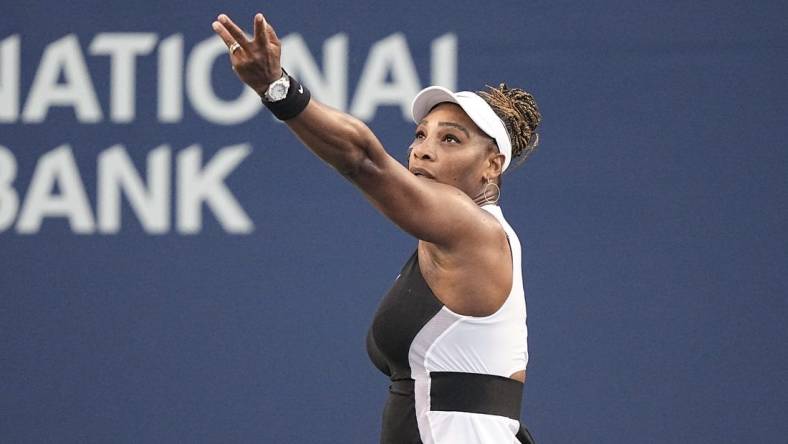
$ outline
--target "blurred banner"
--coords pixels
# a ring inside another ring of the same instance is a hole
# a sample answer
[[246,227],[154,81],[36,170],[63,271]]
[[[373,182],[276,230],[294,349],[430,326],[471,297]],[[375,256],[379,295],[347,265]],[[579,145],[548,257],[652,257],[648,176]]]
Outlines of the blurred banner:
[[[158,122],[153,131],[161,133],[184,132],[193,134],[203,125],[235,126],[260,119],[261,100],[251,88],[244,88],[238,97],[226,99],[219,96],[214,81],[214,70],[224,74],[224,85],[229,78],[226,46],[215,35],[189,45],[190,51],[184,54],[184,36],[178,33],[161,39],[156,33],[98,33],[83,44],[76,34],[69,34],[45,45],[28,90],[21,83],[22,37],[17,33],[0,42],[2,61],[1,122],[24,127],[65,118],[88,131],[102,125],[110,131],[118,124],[133,125],[139,122]],[[4,190],[0,229],[7,230],[13,225],[17,233],[38,234],[44,219],[66,219],[72,232],[82,234],[118,234],[122,222],[121,200],[124,196],[145,233],[164,234],[174,231],[183,234],[197,234],[202,228],[201,206],[206,205],[226,232],[249,234],[255,225],[224,181],[254,149],[249,142],[219,148],[210,160],[204,161],[201,141],[182,148],[165,143],[148,151],[144,173],[137,170],[125,146],[145,143],[129,133],[121,134],[85,168],[96,171],[95,205],[91,205],[73,151],[82,149],[78,139],[64,139],[36,160],[26,194],[21,195],[12,185],[19,170],[14,148],[0,147]],[[341,32],[322,42],[323,63],[317,62],[301,34],[290,34],[282,38],[283,66],[312,89],[316,99],[369,122],[380,106],[398,106],[407,122],[411,98],[423,87],[404,33],[395,33],[371,44],[357,84],[348,86],[349,35]],[[457,35],[449,33],[430,41],[431,83],[456,88]],[[7,146],[26,146],[25,139],[7,141]],[[142,110],[151,115],[137,117],[137,104],[143,102]],[[138,76],[138,72],[155,72],[154,76]],[[107,107],[101,105],[98,96],[106,97]],[[184,119],[184,107],[189,107],[190,118]],[[139,84],[148,86],[137,96]],[[348,89],[355,93],[349,102]],[[101,77],[107,68],[110,77]]]
[[222,11],[250,30],[254,13],[263,12],[283,41],[283,66],[312,90],[314,98],[366,121],[390,153],[404,162],[415,129],[408,112],[412,97],[427,84],[472,91],[502,82],[532,91],[544,116],[538,153],[524,166],[504,176],[502,209],[523,242],[531,360],[521,416],[540,444],[585,442],[785,443],[787,424],[788,207],[787,6],[776,0],[745,7],[733,1],[705,4],[600,2],[589,6],[570,2],[339,2],[276,1],[267,3],[43,1],[5,4],[0,22],[0,382],[0,442],[159,442],[376,443],[389,381],[368,362],[363,339],[376,306],[417,244],[369,206],[359,191],[306,150],[235,76],[224,44],[211,32],[211,23]]

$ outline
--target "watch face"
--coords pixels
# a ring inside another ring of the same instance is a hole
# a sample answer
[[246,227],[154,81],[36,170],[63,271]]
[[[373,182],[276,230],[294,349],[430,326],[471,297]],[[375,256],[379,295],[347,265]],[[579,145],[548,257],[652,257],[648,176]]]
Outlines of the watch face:
[[279,101],[285,99],[289,90],[290,83],[289,78],[285,74],[281,78],[270,84],[265,94],[265,99],[270,102],[274,102]]
[[286,86],[281,83],[274,83],[271,87],[269,94],[271,100],[276,101],[284,99],[286,95],[287,91]]

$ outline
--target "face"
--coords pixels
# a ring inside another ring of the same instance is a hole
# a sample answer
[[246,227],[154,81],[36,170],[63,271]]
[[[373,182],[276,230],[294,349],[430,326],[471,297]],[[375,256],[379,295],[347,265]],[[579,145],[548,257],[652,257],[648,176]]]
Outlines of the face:
[[459,188],[472,198],[476,197],[483,186],[486,178],[493,180],[500,175],[503,158],[495,146],[493,140],[479,129],[476,125],[458,105],[451,103],[443,103],[436,106],[416,127],[414,139],[410,147],[408,168],[414,174]]

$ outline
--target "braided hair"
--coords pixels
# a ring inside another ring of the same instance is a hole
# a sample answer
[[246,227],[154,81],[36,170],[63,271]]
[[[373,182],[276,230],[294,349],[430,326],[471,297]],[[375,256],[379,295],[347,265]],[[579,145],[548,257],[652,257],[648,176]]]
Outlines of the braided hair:
[[528,92],[518,88],[509,88],[503,82],[496,88],[488,85],[486,91],[478,91],[477,94],[483,98],[503,122],[511,139],[512,145],[512,161],[517,163],[513,167],[521,166],[535,151],[539,142],[539,136],[536,130],[542,118],[534,97]]

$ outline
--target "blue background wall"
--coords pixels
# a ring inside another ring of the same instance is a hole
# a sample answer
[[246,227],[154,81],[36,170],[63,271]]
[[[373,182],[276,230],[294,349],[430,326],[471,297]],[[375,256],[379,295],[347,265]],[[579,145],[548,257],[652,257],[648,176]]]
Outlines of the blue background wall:
[[[12,185],[23,205],[41,156],[63,144],[70,145],[95,218],[97,203],[97,158],[108,147],[122,143],[144,179],[147,154],[164,143],[172,147],[172,184],[178,154],[193,143],[201,145],[204,163],[226,146],[249,142],[252,151],[224,181],[255,226],[250,234],[230,234],[206,206],[201,231],[190,236],[177,231],[175,220],[164,234],[148,234],[124,197],[121,228],[116,234],[76,234],[65,217],[47,217],[37,232],[23,235],[13,221],[0,234],[0,436],[4,442],[165,442],[376,443],[387,382],[367,360],[363,341],[372,312],[416,243],[377,214],[350,185],[310,154],[264,112],[239,124],[215,124],[197,114],[186,99],[181,121],[166,124],[156,116],[157,78],[156,50],[136,61],[136,116],[126,124],[109,120],[109,58],[89,55],[89,44],[99,32],[155,33],[158,39],[182,34],[185,54],[211,35],[210,22],[222,11],[247,23],[260,7],[282,36],[300,32],[319,65],[322,43],[339,32],[348,35],[348,101],[352,98],[372,45],[398,32],[406,39],[423,87],[430,81],[430,42],[450,32],[457,37],[457,87],[468,90],[503,81],[532,90],[544,114],[541,149],[528,164],[505,178],[503,208],[524,243],[530,351],[523,417],[540,443],[608,442],[785,443],[788,432],[788,351],[785,319],[788,314],[788,121],[788,29],[784,2],[563,2],[406,3],[338,1],[320,5],[298,0],[253,3],[76,1],[5,2],[0,19],[0,40],[20,36],[20,111],[23,107],[47,46],[73,32],[79,40],[104,117],[99,123],[81,123],[70,106],[52,107],[40,124],[11,118],[0,124],[0,143],[16,159],[17,173]],[[382,106],[369,122],[389,151],[403,158],[413,129],[398,107]],[[228,101],[242,90],[221,56],[213,67],[213,86]]]

